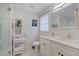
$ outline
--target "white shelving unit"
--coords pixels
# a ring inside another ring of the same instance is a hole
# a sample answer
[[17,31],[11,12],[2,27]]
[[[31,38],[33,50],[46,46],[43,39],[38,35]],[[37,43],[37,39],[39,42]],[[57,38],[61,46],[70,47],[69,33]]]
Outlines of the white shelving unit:
[[13,22],[13,27],[12,25],[13,29],[13,34],[12,47],[13,47],[12,50],[13,56],[19,56],[23,54],[24,46],[24,40],[22,36],[23,36],[22,29],[22,19],[15,19]]

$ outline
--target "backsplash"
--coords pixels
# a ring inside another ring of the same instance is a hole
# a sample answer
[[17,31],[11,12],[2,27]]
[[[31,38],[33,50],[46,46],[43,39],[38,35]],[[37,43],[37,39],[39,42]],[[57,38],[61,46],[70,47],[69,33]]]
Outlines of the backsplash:
[[72,40],[79,40],[79,35],[78,37],[79,33],[79,30],[77,29],[53,29],[49,32],[52,33],[52,30],[55,34],[56,35],[60,35],[64,37],[64,36],[68,36],[70,33],[71,39]]

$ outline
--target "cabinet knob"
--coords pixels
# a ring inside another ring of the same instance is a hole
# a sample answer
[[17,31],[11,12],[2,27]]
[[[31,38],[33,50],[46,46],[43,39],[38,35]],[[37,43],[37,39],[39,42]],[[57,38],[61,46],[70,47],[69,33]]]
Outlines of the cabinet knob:
[[60,55],[63,56],[63,54]]
[[45,44],[44,42],[43,46],[47,45]]
[[61,54],[59,51],[58,54]]

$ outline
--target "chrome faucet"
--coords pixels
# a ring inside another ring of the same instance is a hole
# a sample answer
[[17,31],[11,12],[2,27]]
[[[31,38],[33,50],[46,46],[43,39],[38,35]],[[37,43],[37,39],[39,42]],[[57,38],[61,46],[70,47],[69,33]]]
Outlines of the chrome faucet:
[[52,34],[53,37],[55,34],[53,30],[51,34]]
[[68,34],[67,38],[70,39],[71,39],[71,34]]

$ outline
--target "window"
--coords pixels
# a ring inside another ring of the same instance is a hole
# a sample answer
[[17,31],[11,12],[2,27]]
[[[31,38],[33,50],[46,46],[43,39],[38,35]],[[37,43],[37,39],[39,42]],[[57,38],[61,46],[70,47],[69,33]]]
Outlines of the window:
[[47,32],[49,29],[49,25],[48,18],[48,14],[45,15],[40,17],[40,31]]

